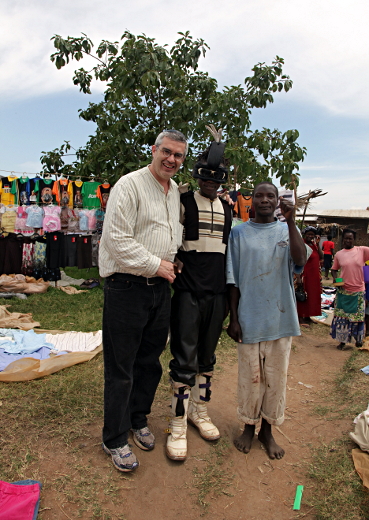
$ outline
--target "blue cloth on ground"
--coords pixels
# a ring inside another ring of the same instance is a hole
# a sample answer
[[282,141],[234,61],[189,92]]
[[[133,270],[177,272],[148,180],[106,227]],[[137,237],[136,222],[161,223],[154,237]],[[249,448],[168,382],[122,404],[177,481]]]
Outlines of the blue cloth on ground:
[[365,367],[360,370],[362,371],[367,375],[369,375],[369,365]]
[[6,353],[3,348],[0,348],[0,372],[4,370],[8,365],[14,361],[27,357],[31,357],[35,359],[41,360],[49,358],[50,354],[50,349],[47,347],[42,347],[36,351],[31,354],[14,354]]
[[[37,334],[32,330],[26,331],[11,329],[0,329],[0,348],[4,349],[5,352],[15,354],[30,354],[43,347],[47,347],[50,349],[54,348],[54,345],[46,341],[46,334]],[[7,339],[2,339],[2,336],[7,336],[14,339],[14,342]]]

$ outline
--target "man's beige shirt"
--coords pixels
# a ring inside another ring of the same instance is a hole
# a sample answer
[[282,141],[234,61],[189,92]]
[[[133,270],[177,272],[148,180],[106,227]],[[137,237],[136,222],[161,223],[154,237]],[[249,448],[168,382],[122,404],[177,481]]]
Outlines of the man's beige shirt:
[[111,191],[108,201],[99,252],[99,269],[101,277],[106,277],[114,273],[126,273],[148,277],[155,276],[162,260],[173,261],[182,240],[183,228],[179,221],[180,201],[177,185],[172,179],[167,195],[162,186],[155,178],[147,166],[120,178]]

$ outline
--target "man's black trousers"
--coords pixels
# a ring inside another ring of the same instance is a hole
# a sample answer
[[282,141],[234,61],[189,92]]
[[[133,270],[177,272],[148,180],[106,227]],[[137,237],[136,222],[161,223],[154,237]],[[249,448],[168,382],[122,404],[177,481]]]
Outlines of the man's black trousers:
[[[127,443],[130,428],[138,429],[147,426],[147,419],[162,372],[159,357],[165,346],[168,334],[170,314],[170,291],[168,282],[162,278],[148,279],[131,275],[115,274],[106,279],[104,289],[103,334],[104,372],[105,381],[104,394],[104,416],[103,441],[109,449],[120,447]],[[152,285],[146,284],[156,282]]]
[[192,292],[182,291],[176,291],[172,299],[171,322],[171,351],[173,358],[170,363],[170,375],[173,380],[194,387],[196,374],[212,372],[216,361],[215,351],[222,329],[223,321],[225,317],[226,299],[226,294],[208,295],[198,298]]

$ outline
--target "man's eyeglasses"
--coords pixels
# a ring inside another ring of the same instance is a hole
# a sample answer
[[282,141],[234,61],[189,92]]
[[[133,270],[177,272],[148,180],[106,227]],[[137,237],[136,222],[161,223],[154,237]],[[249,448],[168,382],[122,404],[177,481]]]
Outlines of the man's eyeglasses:
[[177,160],[183,160],[185,156],[181,153],[174,153],[170,150],[165,148],[162,148],[158,147],[158,148],[164,156],[164,157],[169,158],[172,154],[176,161]]

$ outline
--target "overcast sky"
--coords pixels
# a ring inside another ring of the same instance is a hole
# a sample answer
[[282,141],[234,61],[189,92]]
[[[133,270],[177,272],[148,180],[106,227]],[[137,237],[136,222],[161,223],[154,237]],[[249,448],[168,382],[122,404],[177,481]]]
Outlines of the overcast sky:
[[173,44],[177,32],[189,30],[193,36],[203,38],[212,48],[199,66],[218,80],[220,86],[242,83],[254,64],[260,61],[270,63],[277,54],[285,59],[285,71],[294,82],[292,91],[275,96],[275,103],[264,110],[255,110],[252,119],[254,128],[265,126],[282,129],[297,128],[300,133],[299,144],[307,147],[308,154],[301,168],[300,193],[320,187],[329,193],[313,205],[314,212],[323,209],[365,209],[369,204],[369,127],[368,120],[369,30],[369,2],[362,0],[343,1],[281,0],[251,0],[222,2],[218,0],[155,2],[144,0],[128,1],[66,0],[58,4],[43,0],[2,0],[0,10],[0,115],[1,119],[0,170],[36,172],[42,169],[39,160],[41,153],[58,147],[67,139],[75,148],[83,145],[94,130],[94,124],[78,120],[78,109],[86,107],[89,101],[98,101],[103,88],[95,83],[92,96],[82,95],[72,83],[72,76],[77,64],[73,63],[58,72],[49,58],[54,49],[50,39],[53,35],[78,36],[84,31],[97,46],[101,39],[119,40],[126,28],[135,34],[144,33],[162,43]]

